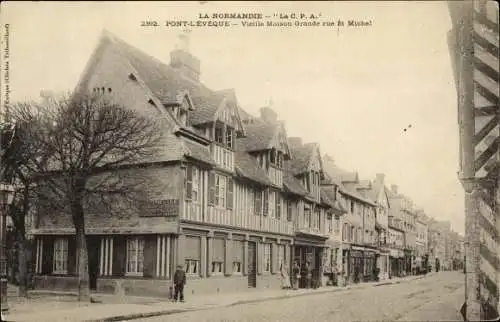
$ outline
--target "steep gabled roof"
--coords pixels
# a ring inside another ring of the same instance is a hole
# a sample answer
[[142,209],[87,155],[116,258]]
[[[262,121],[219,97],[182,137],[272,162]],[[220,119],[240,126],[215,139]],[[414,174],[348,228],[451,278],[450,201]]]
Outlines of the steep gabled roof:
[[344,214],[348,212],[336,198],[333,190],[325,187],[321,187],[320,194],[321,192],[321,202],[331,207],[334,212],[338,214]]
[[271,181],[268,179],[267,175],[254,158],[245,152],[235,152],[235,168],[237,175],[244,178],[249,179],[255,182],[265,185],[271,185]]
[[303,186],[301,182],[291,173],[285,169],[283,177],[283,185],[285,189],[285,191],[301,196],[307,196],[309,193]]
[[[273,140],[276,139],[281,131],[285,135],[286,140],[286,132],[282,122],[277,122],[273,124],[265,122],[257,118],[253,118],[251,123],[244,124],[245,130],[245,137],[238,139],[237,149],[244,151],[251,152],[267,150],[273,148]],[[290,148],[285,154],[285,158],[286,160],[290,159]],[[244,111],[241,108],[240,111]]]
[[286,166],[289,172],[296,176],[301,174],[307,172],[314,154],[314,149],[318,149],[317,144],[313,143],[308,143],[310,144],[305,144],[299,147],[295,146],[291,146],[291,151],[293,158],[289,161],[285,163]]

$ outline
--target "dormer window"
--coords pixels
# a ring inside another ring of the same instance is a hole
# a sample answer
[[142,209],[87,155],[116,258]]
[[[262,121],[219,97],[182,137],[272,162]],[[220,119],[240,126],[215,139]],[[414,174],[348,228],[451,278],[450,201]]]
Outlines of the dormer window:
[[187,124],[188,114],[188,110],[182,108],[182,107],[177,109],[177,118],[180,123],[184,126],[188,125]]
[[215,142],[220,144],[224,144],[224,140],[223,129],[222,127],[216,127],[215,130],[215,135],[214,140]]
[[232,149],[233,147],[233,129],[229,128],[228,128],[226,130],[226,143],[227,147]]

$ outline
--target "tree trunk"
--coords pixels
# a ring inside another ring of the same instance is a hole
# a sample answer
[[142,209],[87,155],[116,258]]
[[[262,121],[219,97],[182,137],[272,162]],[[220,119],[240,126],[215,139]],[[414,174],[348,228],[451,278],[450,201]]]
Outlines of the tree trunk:
[[90,301],[90,285],[89,281],[88,260],[88,253],[85,230],[84,213],[82,204],[80,200],[73,202],[72,209],[72,213],[76,234],[76,241],[78,261],[78,301]]
[[20,240],[18,240],[18,255],[19,277],[19,297],[28,297],[27,288],[27,283],[28,279],[27,277],[28,273],[27,264],[27,258],[26,241],[24,235],[23,236],[19,236]]

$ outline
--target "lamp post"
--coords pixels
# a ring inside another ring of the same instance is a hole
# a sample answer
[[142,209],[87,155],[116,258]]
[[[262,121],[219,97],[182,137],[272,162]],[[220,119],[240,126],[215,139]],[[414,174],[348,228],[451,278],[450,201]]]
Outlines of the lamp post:
[[14,187],[9,184],[0,183],[0,235],[1,243],[0,252],[1,250],[0,259],[0,274],[1,308],[1,312],[2,314],[8,310],[7,301],[7,279],[6,238],[6,230],[7,206],[11,204],[14,196]]

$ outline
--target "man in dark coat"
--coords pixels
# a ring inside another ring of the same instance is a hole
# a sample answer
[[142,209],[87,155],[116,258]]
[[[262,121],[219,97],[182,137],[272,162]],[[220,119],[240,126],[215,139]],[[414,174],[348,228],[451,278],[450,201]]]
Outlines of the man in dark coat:
[[174,274],[174,301],[178,301],[179,300],[184,303],[184,294],[183,294],[185,283],[186,285],[186,276],[184,271],[182,265],[178,265],[176,270]]

